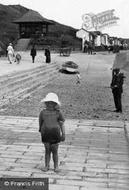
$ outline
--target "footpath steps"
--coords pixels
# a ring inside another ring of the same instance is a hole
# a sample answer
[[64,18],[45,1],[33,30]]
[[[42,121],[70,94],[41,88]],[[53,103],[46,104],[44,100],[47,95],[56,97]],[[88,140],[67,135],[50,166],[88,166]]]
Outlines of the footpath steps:
[[61,170],[60,173],[54,173],[52,160],[51,159],[50,170],[46,173],[41,170],[44,164],[44,146],[42,145],[40,135],[38,131],[38,118],[28,117],[0,116],[0,177],[31,177],[42,178],[49,177],[49,190],[119,190],[128,190],[129,184],[129,145],[126,139],[124,127],[125,127],[125,123],[121,121],[84,120],[74,120],[66,119],[65,125],[66,129],[66,141],[59,144],[59,166]]
[[8,101],[12,101],[15,100],[15,104],[16,103],[19,101],[20,101],[26,97],[32,95],[30,94],[39,88],[46,85],[52,80],[58,76],[58,64],[54,63],[50,63],[52,64],[47,64],[39,67],[28,70],[17,72],[12,73],[4,76],[0,77],[0,86],[2,90],[0,93],[0,107],[4,106],[10,102]]
[[27,49],[31,39],[29,37],[28,39],[26,38],[27,39],[22,38],[21,39],[20,38],[15,46],[15,51],[25,51]]

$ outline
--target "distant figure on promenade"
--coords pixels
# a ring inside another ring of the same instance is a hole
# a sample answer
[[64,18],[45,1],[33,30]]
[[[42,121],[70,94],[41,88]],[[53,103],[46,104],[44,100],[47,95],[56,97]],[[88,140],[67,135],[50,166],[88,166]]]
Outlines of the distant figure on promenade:
[[21,60],[21,56],[20,53],[17,53],[15,56],[15,61],[18,65],[19,64]]
[[9,46],[7,48],[7,54],[9,62],[11,65],[13,63],[15,55],[14,54],[14,50],[12,44],[13,43],[9,43]]
[[115,112],[119,112],[122,113],[122,104],[121,100],[123,91],[123,87],[124,79],[125,77],[123,73],[121,73],[119,68],[115,68],[114,70],[113,68],[112,75],[112,79],[110,87],[111,87],[113,95],[115,106],[116,109]]
[[114,52],[113,51],[113,45],[109,45],[108,48],[108,53]]
[[45,54],[46,58],[46,63],[50,63],[51,62],[51,58],[50,49],[48,46],[45,50],[44,56]]
[[92,42],[89,42],[87,50],[88,54],[91,54],[92,56],[93,52],[93,47]]
[[88,44],[86,42],[84,45],[84,53],[87,53],[88,51]]
[[51,153],[52,153],[54,165],[54,170],[55,172],[59,172],[58,163],[58,150],[59,142],[64,141],[65,139],[65,135],[64,118],[59,108],[60,108],[60,103],[58,99],[58,96],[54,93],[48,93],[45,98],[42,101],[40,101],[45,103],[45,108],[40,112],[39,117],[39,131],[41,134],[42,141],[44,145],[45,149],[45,168],[43,168],[43,171],[48,171],[50,166]]
[[32,57],[32,62],[33,64],[35,60],[35,56],[37,55],[37,52],[35,47],[34,44],[31,50],[30,54]]
[[114,45],[113,48],[113,53],[119,53],[120,49],[118,45]]

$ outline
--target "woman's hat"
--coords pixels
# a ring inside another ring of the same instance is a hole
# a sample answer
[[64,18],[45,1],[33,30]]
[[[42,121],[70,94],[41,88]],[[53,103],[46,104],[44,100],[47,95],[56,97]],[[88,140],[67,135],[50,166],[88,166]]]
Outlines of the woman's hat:
[[57,103],[59,106],[60,104],[60,102],[59,102],[57,94],[53,93],[48,93],[44,99],[40,101],[43,102],[47,102],[51,101]]

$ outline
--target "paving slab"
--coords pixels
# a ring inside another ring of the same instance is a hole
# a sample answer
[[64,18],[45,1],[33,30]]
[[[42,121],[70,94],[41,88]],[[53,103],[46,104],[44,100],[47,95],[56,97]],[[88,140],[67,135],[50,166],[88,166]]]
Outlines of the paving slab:
[[0,116],[0,131],[1,129],[0,138],[0,177],[20,177],[25,178],[29,177],[32,178],[42,178],[49,177],[49,189],[52,190],[94,190],[106,190],[110,189],[111,190],[128,189],[129,183],[129,145],[127,137],[127,130],[124,128],[129,126],[129,124],[121,121],[83,120],[74,120],[66,119],[65,125],[66,129],[66,142],[60,143],[59,150],[59,166],[61,170],[58,174],[53,171],[53,162],[50,163],[50,170],[46,173],[41,170],[44,165],[44,152],[45,152],[38,129],[38,118],[28,117]]

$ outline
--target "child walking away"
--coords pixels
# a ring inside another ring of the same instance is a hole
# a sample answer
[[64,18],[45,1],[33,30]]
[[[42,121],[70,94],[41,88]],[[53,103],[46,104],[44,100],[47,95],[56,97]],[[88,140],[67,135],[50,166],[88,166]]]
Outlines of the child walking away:
[[77,79],[76,84],[80,84],[80,81],[81,77],[79,71],[76,72],[77,76]]
[[45,148],[45,166],[43,170],[44,171],[48,171],[50,166],[50,164],[51,154],[52,154],[54,165],[54,170],[55,172],[59,172],[58,163],[58,147],[60,142],[65,140],[65,134],[64,121],[65,121],[63,116],[60,110],[60,103],[58,99],[58,96],[54,93],[48,93],[44,99],[40,102],[44,102],[45,106],[45,108],[40,112],[39,117],[39,131],[41,134],[41,138]]
[[19,64],[21,60],[21,56],[20,53],[17,53],[15,57],[15,61],[18,65]]

